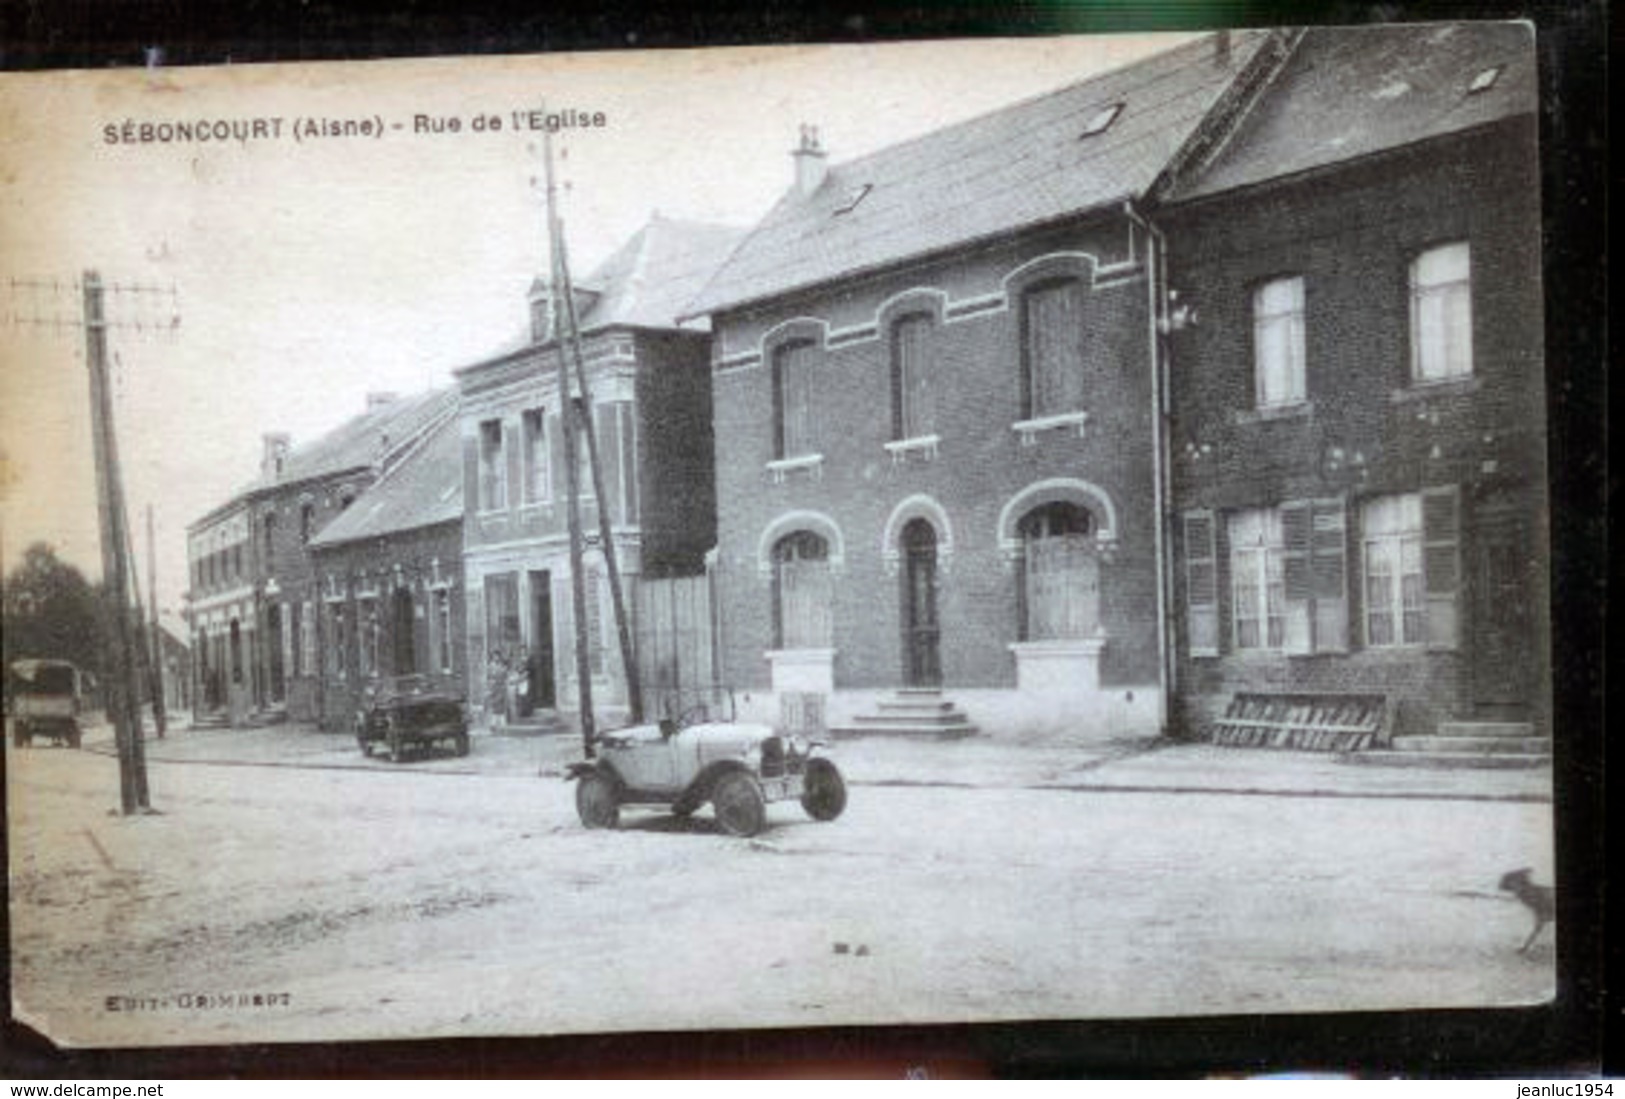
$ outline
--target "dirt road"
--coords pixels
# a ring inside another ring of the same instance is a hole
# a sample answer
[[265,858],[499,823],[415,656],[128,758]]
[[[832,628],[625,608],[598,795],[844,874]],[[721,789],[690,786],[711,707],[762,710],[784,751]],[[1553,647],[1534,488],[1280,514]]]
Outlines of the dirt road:
[[9,778],[15,1014],[64,1045],[120,1045],[604,1031],[1494,1005],[1540,1002],[1554,990],[1550,931],[1527,957],[1515,952],[1528,926],[1524,912],[1494,889],[1504,869],[1534,864],[1549,881],[1551,806],[1545,802],[1423,798],[1258,796],[1218,793],[866,785],[859,773],[846,816],[815,825],[795,805],[773,807],[769,832],[752,842],[715,835],[705,814],[686,825],[656,813],[630,813],[620,832],[582,831],[563,781],[518,774],[152,763],[157,816],[109,816],[117,791],[115,762],[84,751],[12,751]]

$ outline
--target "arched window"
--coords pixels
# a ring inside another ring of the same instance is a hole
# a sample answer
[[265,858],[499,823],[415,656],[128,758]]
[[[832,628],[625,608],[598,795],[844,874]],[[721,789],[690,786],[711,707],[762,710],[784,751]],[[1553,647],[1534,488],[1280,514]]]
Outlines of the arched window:
[[899,440],[919,438],[935,433],[935,412],[931,390],[929,347],[933,319],[926,313],[909,313],[892,324],[891,392],[892,396],[892,439]]
[[1024,419],[1035,419],[1080,411],[1084,408],[1083,315],[1083,282],[1075,277],[1034,283],[1021,297],[1022,353],[1022,406]]
[[812,415],[812,370],[816,346],[811,340],[799,340],[781,345],[773,351],[772,364],[775,458],[788,459],[816,453]]
[[1098,627],[1098,564],[1092,538],[1093,521],[1089,511],[1072,502],[1057,501],[1036,507],[1021,518],[1017,530],[1022,545],[1020,595],[1021,640],[1028,641],[1079,639],[1095,635]]
[[832,590],[828,543],[824,538],[810,531],[798,530],[780,539],[773,547],[775,642],[779,649],[827,648],[832,646],[831,596]]

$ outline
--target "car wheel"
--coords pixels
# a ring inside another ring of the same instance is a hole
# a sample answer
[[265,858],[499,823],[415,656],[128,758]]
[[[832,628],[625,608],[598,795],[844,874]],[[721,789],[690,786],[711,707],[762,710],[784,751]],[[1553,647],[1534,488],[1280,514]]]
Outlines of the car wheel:
[[712,802],[717,822],[727,834],[743,837],[755,836],[765,825],[766,802],[760,785],[753,776],[742,771],[732,771],[722,776],[716,783],[712,792]]
[[579,817],[585,827],[592,829],[617,827],[619,815],[619,793],[615,783],[605,775],[595,772],[582,776],[578,781],[576,791],[576,803]]
[[847,793],[844,779],[837,767],[828,759],[814,758],[807,763],[801,805],[814,820],[829,821],[836,819],[846,807]]

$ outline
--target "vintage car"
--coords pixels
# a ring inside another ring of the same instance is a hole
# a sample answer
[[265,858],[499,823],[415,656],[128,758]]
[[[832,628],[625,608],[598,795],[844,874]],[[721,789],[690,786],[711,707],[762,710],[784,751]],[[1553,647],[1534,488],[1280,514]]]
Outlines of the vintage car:
[[467,756],[470,746],[465,700],[462,695],[438,688],[423,675],[403,675],[382,679],[368,686],[363,695],[363,706],[356,716],[356,737],[363,755],[371,756],[376,748],[382,748],[396,762],[409,754],[426,752],[437,747],[446,747],[458,756]]
[[723,832],[748,838],[764,829],[768,803],[796,799],[814,820],[831,821],[843,812],[847,798],[845,780],[835,764],[820,753],[822,742],[779,733],[767,725],[734,722],[731,695],[712,691],[709,698],[683,706],[667,703],[659,711],[669,714],[656,722],[600,733],[595,742],[596,758],[571,765],[568,777],[576,779],[576,806],[582,823],[589,828],[616,828],[622,805],[666,806],[677,816],[689,816],[708,801]]
[[17,747],[29,746],[35,737],[47,737],[54,743],[76,749],[80,747],[82,734],[78,719],[81,706],[82,674],[74,664],[65,661],[44,659],[23,659],[14,662],[9,669],[8,693],[11,702],[13,742]]

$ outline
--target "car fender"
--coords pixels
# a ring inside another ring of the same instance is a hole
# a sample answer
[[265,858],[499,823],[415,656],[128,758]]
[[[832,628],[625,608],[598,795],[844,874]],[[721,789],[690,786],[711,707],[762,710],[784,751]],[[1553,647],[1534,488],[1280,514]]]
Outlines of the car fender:
[[738,771],[755,777],[755,772],[738,759],[726,759],[713,762],[704,768],[687,787],[681,800],[698,804],[709,800],[711,791],[718,779],[724,774]]
[[601,775],[617,785],[623,785],[623,781],[613,767],[606,762],[594,760],[574,762],[568,765],[565,776],[565,781],[579,780],[594,774]]

